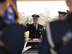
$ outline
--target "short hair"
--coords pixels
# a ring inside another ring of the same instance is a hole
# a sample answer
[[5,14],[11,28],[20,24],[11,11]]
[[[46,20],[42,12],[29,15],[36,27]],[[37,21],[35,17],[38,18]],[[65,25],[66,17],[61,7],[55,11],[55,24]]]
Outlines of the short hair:
[[6,0],[0,0],[0,3],[6,2]]

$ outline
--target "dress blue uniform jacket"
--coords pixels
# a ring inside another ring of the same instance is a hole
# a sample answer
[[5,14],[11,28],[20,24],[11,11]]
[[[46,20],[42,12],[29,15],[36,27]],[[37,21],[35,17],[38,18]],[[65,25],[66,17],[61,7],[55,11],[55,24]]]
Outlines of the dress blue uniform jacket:
[[[59,20],[55,21],[54,21],[50,23],[51,32],[53,41],[55,45],[56,44],[59,43],[62,39],[63,36],[68,32],[70,28],[70,24],[67,23],[63,21]],[[43,40],[41,44],[41,46],[39,50],[39,54],[50,54],[50,50],[49,52],[50,48],[50,46],[47,39],[46,31],[44,31],[43,34]],[[57,52],[59,54],[72,54],[72,50],[71,52],[72,46],[72,39],[71,41],[70,39],[69,44],[67,44],[64,46],[58,49]],[[70,49],[70,47],[71,47],[71,48]]]
[[29,38],[41,38],[42,30],[43,30],[43,26],[39,24],[38,23],[38,27],[37,31],[34,25],[35,24],[27,24],[27,29],[29,32]]
[[6,48],[13,54],[21,54],[21,53],[23,49],[25,40],[23,39],[25,39],[24,36],[24,32],[26,31],[26,27],[22,25],[17,24],[13,24],[8,26],[5,28],[5,29],[3,34],[1,38],[2,42],[4,43]]

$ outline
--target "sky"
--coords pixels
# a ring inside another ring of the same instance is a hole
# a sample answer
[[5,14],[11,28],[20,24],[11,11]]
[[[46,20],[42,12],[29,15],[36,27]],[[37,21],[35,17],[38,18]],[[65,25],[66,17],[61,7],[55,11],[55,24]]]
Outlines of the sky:
[[65,1],[19,1],[18,0],[17,5],[18,12],[23,13],[25,13],[25,16],[31,16],[33,14],[41,14],[39,13],[47,14],[45,13],[49,11],[51,17],[57,16],[58,15],[58,11],[65,11],[65,13],[67,9],[68,11],[68,7],[66,5]]

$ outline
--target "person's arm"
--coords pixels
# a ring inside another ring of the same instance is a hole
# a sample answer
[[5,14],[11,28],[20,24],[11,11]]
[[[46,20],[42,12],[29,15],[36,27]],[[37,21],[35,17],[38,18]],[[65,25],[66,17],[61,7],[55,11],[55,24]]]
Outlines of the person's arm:
[[30,30],[29,29],[29,24],[27,22],[26,27],[27,28],[26,31]]

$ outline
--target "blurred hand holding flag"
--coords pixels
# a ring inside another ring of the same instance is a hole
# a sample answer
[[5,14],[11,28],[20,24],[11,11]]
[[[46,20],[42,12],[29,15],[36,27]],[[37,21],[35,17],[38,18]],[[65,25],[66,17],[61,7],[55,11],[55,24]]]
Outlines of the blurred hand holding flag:
[[7,9],[6,9],[4,14],[4,18],[8,23],[9,24],[15,23],[18,15],[17,12],[16,0],[7,0]]

